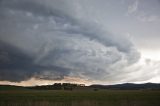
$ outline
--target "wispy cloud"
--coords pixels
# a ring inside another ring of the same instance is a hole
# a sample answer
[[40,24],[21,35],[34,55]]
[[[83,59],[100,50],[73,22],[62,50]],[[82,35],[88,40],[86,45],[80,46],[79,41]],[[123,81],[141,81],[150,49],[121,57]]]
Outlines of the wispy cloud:
[[131,16],[135,17],[138,21],[145,22],[156,22],[154,21],[159,22],[160,20],[159,16],[155,14],[151,14],[146,11],[147,10],[141,9],[138,7],[143,6],[143,2],[139,3],[141,2],[139,0],[135,0],[133,3],[128,6],[127,15],[127,16]]
[[134,3],[128,6],[128,14],[131,14],[136,12],[137,10],[138,12],[138,8],[139,2],[138,0],[135,0]]
[[148,15],[144,14],[140,14],[135,17],[140,21],[145,22],[156,22],[154,21],[159,22],[160,22],[160,17],[156,15]]

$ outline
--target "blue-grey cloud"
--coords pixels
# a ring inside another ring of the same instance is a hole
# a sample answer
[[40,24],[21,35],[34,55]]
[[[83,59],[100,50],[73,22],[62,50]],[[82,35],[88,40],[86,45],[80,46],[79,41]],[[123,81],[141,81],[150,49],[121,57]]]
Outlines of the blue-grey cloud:
[[[22,51],[18,48],[11,45],[5,43],[1,41],[0,44],[0,76],[1,74],[0,79],[1,80],[17,81],[27,80],[33,76],[37,78],[48,79],[56,80],[61,79],[68,74],[69,70],[69,69],[56,66],[52,65],[53,66],[48,65],[46,66],[34,64],[34,57],[29,56]],[[50,71],[55,71],[51,73],[55,74],[51,76],[50,73]],[[47,74],[46,74],[42,71],[45,71],[49,73]]]
[[0,13],[0,25],[1,53],[0,58],[2,58],[0,61],[1,65],[0,72],[2,76],[0,76],[0,80],[19,81],[25,80],[34,77],[44,79],[63,79],[64,76],[76,76],[89,79],[96,80],[107,80],[107,78],[111,78],[115,73],[123,73],[123,68],[131,65],[135,63],[140,59],[140,55],[135,48],[131,41],[127,38],[123,36],[113,34],[100,26],[91,20],[90,19],[86,20],[74,16],[75,11],[71,8],[74,6],[74,3],[69,4],[64,0],[57,1],[55,0],[52,1],[48,0],[44,1],[32,0],[1,0],[0,4],[1,8]]

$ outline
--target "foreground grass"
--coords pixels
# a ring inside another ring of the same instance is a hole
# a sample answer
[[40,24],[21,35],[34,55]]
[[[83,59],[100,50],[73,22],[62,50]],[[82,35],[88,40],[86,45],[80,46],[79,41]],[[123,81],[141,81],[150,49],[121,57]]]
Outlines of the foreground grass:
[[47,91],[41,91],[27,90],[23,90],[15,91],[17,90],[13,90],[11,91],[0,91],[0,106],[160,106],[160,91],[151,91],[147,90],[143,91],[127,91],[113,90],[93,91],[51,91],[53,90]]

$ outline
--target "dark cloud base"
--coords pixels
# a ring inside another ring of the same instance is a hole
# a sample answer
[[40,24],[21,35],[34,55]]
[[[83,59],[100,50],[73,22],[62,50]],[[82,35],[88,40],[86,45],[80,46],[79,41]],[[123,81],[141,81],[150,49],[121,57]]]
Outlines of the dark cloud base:
[[[34,64],[34,57],[29,56],[21,50],[20,49],[9,44],[5,43],[1,41],[0,42],[0,80],[6,80],[18,82],[17,81],[27,80],[33,77],[33,76],[37,78],[47,79],[54,80],[58,80],[63,79],[63,77],[68,75],[69,71],[69,69],[64,68],[56,66],[43,66]],[[43,71],[46,71],[44,70],[48,70],[49,73],[45,75],[43,75]],[[51,71],[54,76],[50,76]]]

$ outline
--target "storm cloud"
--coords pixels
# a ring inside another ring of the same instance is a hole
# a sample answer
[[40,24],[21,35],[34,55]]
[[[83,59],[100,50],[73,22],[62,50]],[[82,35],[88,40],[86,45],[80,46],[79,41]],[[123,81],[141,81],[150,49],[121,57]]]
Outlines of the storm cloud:
[[[104,81],[109,80],[115,80],[124,79],[123,75],[125,74],[125,68],[130,66],[136,63],[140,58],[140,53],[136,49],[128,37],[122,35],[118,35],[114,34],[110,31],[94,21],[93,19],[89,19],[85,13],[77,15],[79,11],[78,9],[74,9],[78,1],[52,0],[1,0],[0,3],[0,80],[13,81],[23,81],[32,78],[55,80],[60,80],[67,76],[84,78],[84,79]],[[120,75],[116,74],[120,72]]]

